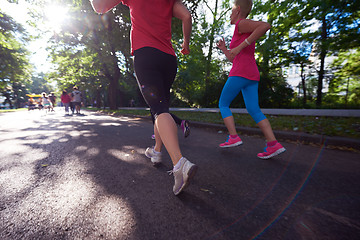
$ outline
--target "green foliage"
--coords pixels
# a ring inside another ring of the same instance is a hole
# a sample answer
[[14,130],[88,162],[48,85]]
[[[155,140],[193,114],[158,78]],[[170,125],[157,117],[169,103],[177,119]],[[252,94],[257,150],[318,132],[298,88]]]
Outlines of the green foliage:
[[[257,42],[256,56],[261,76],[259,88],[260,107],[313,107],[314,100],[320,101],[323,96],[323,106],[354,106],[360,103],[359,64],[359,1],[345,0],[334,1],[328,0],[273,0],[267,1],[255,0],[250,18],[269,22],[272,26],[271,30]],[[37,92],[42,88],[50,91],[52,87],[48,85],[47,81],[55,81],[60,89],[70,90],[74,84],[80,86],[88,103],[97,102],[110,107],[127,106],[130,99],[134,99],[138,106],[143,106],[144,102],[140,93],[135,79],[130,50],[130,18],[128,8],[120,4],[110,12],[99,16],[94,12],[88,0],[54,0],[53,3],[66,4],[69,8],[69,21],[64,24],[61,31],[54,34],[50,41],[51,61],[57,68],[46,76],[34,73],[30,78],[31,70],[27,58],[28,53],[23,47],[28,39],[23,28],[6,15],[0,14],[0,90],[11,101],[17,99],[21,102],[28,90]],[[233,4],[233,0],[186,0],[185,3],[193,14],[193,30],[190,44],[191,54],[184,57],[180,52],[182,40],[182,23],[175,18],[172,24],[173,43],[178,59],[178,73],[172,91],[172,106],[217,107],[220,94],[227,77],[230,64],[214,45],[218,37],[223,36],[230,43],[233,27],[229,25],[229,10]],[[295,92],[287,84],[283,68],[295,63],[307,70],[301,76],[304,81]],[[331,67],[324,65],[317,66],[310,60],[310,56],[324,61],[330,54],[338,58]],[[232,107],[245,107],[241,95],[232,102]],[[42,18],[41,12],[32,12],[33,24]],[[326,80],[329,84],[329,93],[322,93],[323,84]],[[45,5],[44,1],[26,0],[32,4]],[[306,95],[301,104],[299,98]]]
[[25,99],[26,91],[25,84],[29,79],[31,67],[29,63],[29,53],[23,46],[29,41],[28,34],[21,25],[17,23],[9,16],[0,11],[0,94],[5,97],[11,108],[15,105],[16,108],[20,107],[27,100]]
[[338,58],[333,62],[332,67],[335,72],[334,77],[330,82],[329,87],[329,94],[333,95],[337,102],[340,102],[346,105],[351,104],[360,105],[360,53],[359,48],[348,51],[342,51],[338,54]]
[[[179,69],[176,81],[173,86],[174,96],[178,98],[181,102],[185,103],[189,106],[206,107],[217,107],[222,88],[227,78],[227,73],[224,69],[223,59],[218,58],[219,53],[218,49],[214,48],[216,36],[225,35],[225,23],[227,19],[225,15],[228,11],[230,6],[230,1],[218,1],[212,2],[204,1],[206,11],[198,11],[194,20],[191,47],[191,54],[187,56],[183,56],[178,52]],[[174,39],[181,39],[182,35],[180,32],[181,28],[174,28],[177,34]],[[181,46],[177,42],[174,47]],[[208,21],[210,17],[211,22]]]
[[55,91],[53,88],[46,79],[46,77],[44,73],[41,73],[37,75],[33,75],[30,82],[29,82],[27,87],[30,94],[41,94],[42,92],[49,93]]
[[138,95],[134,90],[137,86],[133,75],[129,36],[130,26],[130,21],[128,9],[122,5],[118,5],[114,12],[111,11],[103,15],[99,15],[94,12],[91,7],[89,1],[73,1],[74,6],[70,13],[70,20],[72,24],[64,27],[60,33],[54,36],[51,48],[52,62],[58,66],[58,71],[51,74],[50,77],[56,80],[61,88],[67,89],[74,85],[79,85],[82,90],[86,90],[90,103],[95,100],[100,101],[114,109],[118,106],[123,105],[126,100],[134,97],[126,95]]

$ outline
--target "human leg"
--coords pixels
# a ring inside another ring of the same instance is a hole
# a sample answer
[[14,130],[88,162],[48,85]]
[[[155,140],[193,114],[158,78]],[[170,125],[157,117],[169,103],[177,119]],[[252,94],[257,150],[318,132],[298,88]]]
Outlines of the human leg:
[[[175,122],[169,113],[162,113],[156,118],[155,122],[155,126],[158,132],[161,137],[161,139],[164,139],[163,143],[165,146],[168,152],[173,163],[175,166],[182,157],[178,141],[177,132],[177,128]],[[157,134],[155,132],[155,139]]]
[[236,129],[233,115],[230,116],[223,119],[223,120],[226,127],[227,128],[230,135],[237,135],[237,133]]
[[[154,151],[149,153],[150,150],[147,150],[146,154],[148,157],[150,156],[153,163],[160,163],[160,154],[163,144],[164,144],[175,166],[178,162],[178,160],[182,158],[182,155],[179,148],[175,147],[178,146],[177,129],[176,125],[170,113],[161,113],[156,119],[154,125],[155,145],[152,149]],[[166,142],[163,143],[162,138],[166,139]]]
[[64,103],[65,111],[66,115],[67,114],[69,113],[69,109],[70,103]]
[[75,110],[77,114],[81,114],[80,113],[81,102],[76,102],[74,103],[75,105]]
[[177,128],[174,120],[169,112],[170,89],[175,77],[177,68],[176,57],[162,52],[156,49],[150,48],[143,48],[135,51],[134,66],[138,83],[142,94],[145,100],[150,107],[151,111],[154,115],[155,120],[154,129],[156,144],[155,148],[158,149],[157,147],[160,143],[165,145],[174,166],[173,171],[175,183],[173,189],[175,195],[179,194],[188,184],[190,179],[194,176],[197,166],[192,163],[182,156],[177,137]]
[[247,80],[248,81],[248,85],[242,89],[242,93],[243,95],[245,104],[248,112],[252,117],[262,131],[264,135],[267,142],[273,141],[277,140],[276,139],[272,130],[270,122],[268,120],[262,112],[259,106],[258,97],[258,83],[257,81]]
[[259,153],[257,156],[263,159],[267,159],[277,155],[285,151],[285,148],[279,143],[277,141],[273,132],[271,125],[269,121],[261,111],[258,101],[258,82],[256,81],[246,80],[250,82],[242,91],[242,92],[247,110],[259,127],[263,133],[266,140],[266,146],[263,153]]
[[229,107],[234,98],[238,95],[243,85],[241,81],[240,82],[238,77],[229,77],[223,88],[220,98],[219,103],[219,108],[224,121],[225,126],[228,130],[229,134],[227,141],[219,145],[221,147],[230,147],[237,146],[242,144],[242,142],[237,133],[235,125],[234,118]]
[[257,124],[263,133],[267,142],[276,141],[275,135],[274,134],[270,123],[268,119],[267,118],[262,120],[258,123]]
[[70,102],[70,108],[73,115],[75,110],[74,102]]
[[176,58],[173,56],[152,48],[143,48],[135,51],[134,66],[138,83],[142,94],[145,100],[150,107],[152,115],[154,116],[154,130],[157,150],[164,144],[171,158],[174,165],[177,163],[182,156],[180,150],[177,138],[176,124],[169,112],[170,89],[175,77],[177,69],[177,65]]
[[[188,120],[183,120],[176,116],[175,114],[171,113],[170,114],[174,120],[176,124],[177,125],[181,128],[185,138],[189,136],[190,134],[190,124]],[[155,124],[155,119],[153,114],[151,112],[151,116],[153,124]],[[152,139],[155,139],[155,130],[153,136],[152,134]]]

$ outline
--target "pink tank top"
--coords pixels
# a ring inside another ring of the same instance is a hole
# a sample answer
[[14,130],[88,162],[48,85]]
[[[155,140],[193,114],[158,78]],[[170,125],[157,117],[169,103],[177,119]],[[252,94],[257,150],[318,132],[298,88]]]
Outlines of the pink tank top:
[[173,7],[175,0],[122,0],[123,4],[130,8],[131,22],[132,24],[130,37],[131,41],[131,53],[133,54],[134,51],[143,47],[152,47],[164,52],[175,56],[175,53],[171,43],[171,23],[173,15]]
[[[260,80],[260,76],[258,68],[256,63],[254,54],[255,52],[255,41],[252,44],[246,47],[234,58],[232,67],[230,71],[229,76],[237,76],[246,78],[246,79],[258,81]],[[236,24],[233,36],[230,45],[230,50],[236,47],[244,41],[248,37],[252,34],[250,33],[239,33],[238,28],[238,23],[244,19],[240,19]]]

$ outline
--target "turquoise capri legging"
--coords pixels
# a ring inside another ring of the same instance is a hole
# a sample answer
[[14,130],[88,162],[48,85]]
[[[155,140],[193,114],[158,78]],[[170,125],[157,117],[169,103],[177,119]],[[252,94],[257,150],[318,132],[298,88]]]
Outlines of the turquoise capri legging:
[[239,93],[241,90],[247,110],[256,123],[258,123],[263,120],[266,119],[265,115],[261,111],[259,106],[258,95],[258,81],[250,80],[242,77],[234,76],[230,76],[224,86],[220,97],[219,104],[219,108],[223,119],[227,117],[232,116],[232,112],[231,112],[229,107],[231,103],[234,99]]

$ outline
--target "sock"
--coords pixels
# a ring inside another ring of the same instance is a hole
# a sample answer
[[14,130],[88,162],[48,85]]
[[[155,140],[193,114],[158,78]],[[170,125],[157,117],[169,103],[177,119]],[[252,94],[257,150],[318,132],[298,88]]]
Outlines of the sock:
[[237,134],[235,135],[230,135],[231,138],[235,138],[239,136]]
[[181,165],[184,158],[182,157],[174,167],[173,170],[175,171],[179,169]]
[[275,140],[276,141],[267,142],[267,146],[270,147],[274,147],[272,146],[276,145],[277,141]]
[[153,147],[153,152],[156,154],[160,154],[161,152],[156,151]]

